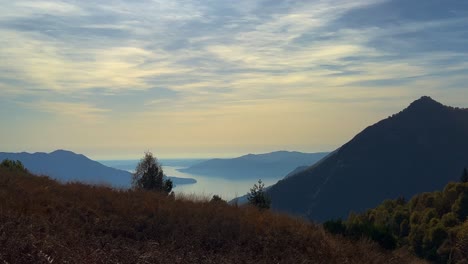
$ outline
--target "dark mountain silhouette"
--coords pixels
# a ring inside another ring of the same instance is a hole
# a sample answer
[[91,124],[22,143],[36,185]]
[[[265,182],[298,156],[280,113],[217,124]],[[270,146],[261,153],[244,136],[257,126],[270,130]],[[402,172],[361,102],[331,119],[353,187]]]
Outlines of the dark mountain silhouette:
[[198,174],[206,176],[214,176],[218,177],[242,179],[252,178],[252,179],[281,177],[287,174],[299,166],[310,166],[327,155],[329,153],[308,153],[281,151],[262,154],[250,154],[231,159],[214,159],[202,162],[184,169],[180,169],[180,171],[193,174]]
[[[121,170],[106,166],[96,161],[90,159],[83,155],[64,150],[57,150],[50,153],[28,153],[24,152],[20,153],[8,153],[0,152],[0,161],[7,159],[21,161],[30,172],[40,175],[46,175],[61,181],[77,181],[95,184],[108,184],[117,187],[129,188],[131,184],[131,174],[127,171]],[[169,177],[173,181],[175,185],[180,184],[189,184],[197,182],[193,179],[185,178]]]
[[[248,202],[247,195],[246,193],[245,195],[239,196],[228,202],[231,204],[235,204],[242,205],[247,203]],[[309,168],[309,166],[300,166],[298,167],[286,175],[284,178],[287,178],[292,176]],[[267,190],[272,186],[268,186],[264,189]]]
[[286,175],[284,178],[287,178],[295,175],[306,170],[306,169],[310,167],[308,166],[300,166],[298,167]]
[[268,193],[272,199],[272,207],[277,210],[305,216],[317,221],[347,216],[351,210],[360,212],[368,208],[375,207],[385,199],[394,198],[401,196],[408,198],[418,193],[439,190],[450,181],[458,180],[464,167],[468,166],[468,110],[444,106],[428,97],[422,97],[401,112],[377,123],[367,128],[326,158],[302,172],[280,181],[269,189]]

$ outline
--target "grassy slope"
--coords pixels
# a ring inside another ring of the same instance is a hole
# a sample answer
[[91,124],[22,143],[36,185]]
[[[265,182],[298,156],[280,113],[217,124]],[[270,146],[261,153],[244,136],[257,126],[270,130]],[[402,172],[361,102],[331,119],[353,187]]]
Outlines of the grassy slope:
[[415,259],[403,253],[382,252],[376,245],[364,241],[353,242],[327,234],[321,228],[298,219],[267,212],[260,212],[253,208],[242,208],[206,202],[196,202],[185,199],[173,199],[149,192],[137,191],[118,191],[105,187],[90,186],[76,183],[63,185],[44,177],[38,177],[22,172],[0,168],[0,262],[8,263],[54,263],[399,263],[414,263]]

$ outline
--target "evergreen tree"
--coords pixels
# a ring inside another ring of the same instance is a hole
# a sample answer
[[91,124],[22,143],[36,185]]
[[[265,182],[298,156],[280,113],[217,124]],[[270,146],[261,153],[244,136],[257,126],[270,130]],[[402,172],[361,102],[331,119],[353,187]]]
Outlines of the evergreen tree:
[[430,193],[422,193],[413,197],[410,201],[405,202],[400,198],[393,200],[387,200],[377,207],[360,214],[351,213],[346,221],[333,220],[325,222],[323,226],[325,230],[331,233],[337,233],[357,240],[366,237],[377,242],[384,248],[391,249],[398,247],[407,247],[417,255],[428,260],[438,263],[465,263],[459,261],[466,260],[468,245],[468,182],[456,183],[451,182],[443,190]]
[[218,195],[213,195],[211,200],[210,201],[211,203],[215,203],[226,204],[228,203],[224,200]]
[[463,171],[462,175],[460,179],[461,182],[468,182],[468,171],[466,167],[465,167]]
[[468,192],[466,191],[462,193],[461,192],[458,198],[452,207],[452,211],[456,214],[461,222],[463,222],[467,219],[468,215]]
[[154,158],[152,152],[146,152],[145,155],[138,164],[133,175],[132,181],[132,185],[134,188],[154,191],[158,191],[163,192],[167,194],[171,192],[173,185],[172,181],[169,179],[164,179],[164,175],[163,170],[156,158]]
[[264,183],[260,180],[259,179],[258,184],[254,184],[254,186],[250,189],[250,193],[247,194],[247,198],[250,204],[254,205],[255,206],[260,209],[269,209],[271,204],[271,200],[270,199],[265,192],[264,187]]

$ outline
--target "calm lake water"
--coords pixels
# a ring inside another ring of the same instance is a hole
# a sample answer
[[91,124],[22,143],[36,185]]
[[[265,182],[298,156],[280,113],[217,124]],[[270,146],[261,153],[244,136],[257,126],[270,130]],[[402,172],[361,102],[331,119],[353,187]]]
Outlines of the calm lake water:
[[[193,184],[179,185],[174,188],[175,195],[180,194],[201,196],[210,198],[215,194],[220,196],[227,201],[239,196],[245,195],[258,180],[258,179],[247,179],[237,180],[218,177],[198,175],[180,172],[177,169],[185,168],[200,161],[201,160],[161,160],[161,162],[165,175],[184,178],[192,178],[197,180],[197,183]],[[113,160],[111,161],[99,161],[104,165],[120,169],[126,170],[131,172],[136,166],[138,162],[137,160],[121,160],[117,161]],[[264,180],[265,186],[272,185],[282,178],[271,178]]]

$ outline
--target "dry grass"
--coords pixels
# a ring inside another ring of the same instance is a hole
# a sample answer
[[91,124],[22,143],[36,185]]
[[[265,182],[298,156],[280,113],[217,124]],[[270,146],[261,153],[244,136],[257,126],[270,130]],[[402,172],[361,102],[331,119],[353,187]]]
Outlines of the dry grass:
[[327,234],[319,227],[299,219],[247,207],[242,208],[209,202],[203,199],[196,201],[188,198],[176,199],[150,192],[117,190],[107,187],[90,186],[78,183],[60,184],[45,177],[38,177],[22,172],[16,172],[0,168],[0,262],[5,263],[399,263],[414,263],[419,260],[400,252],[385,252],[372,243],[367,241],[353,242]]

